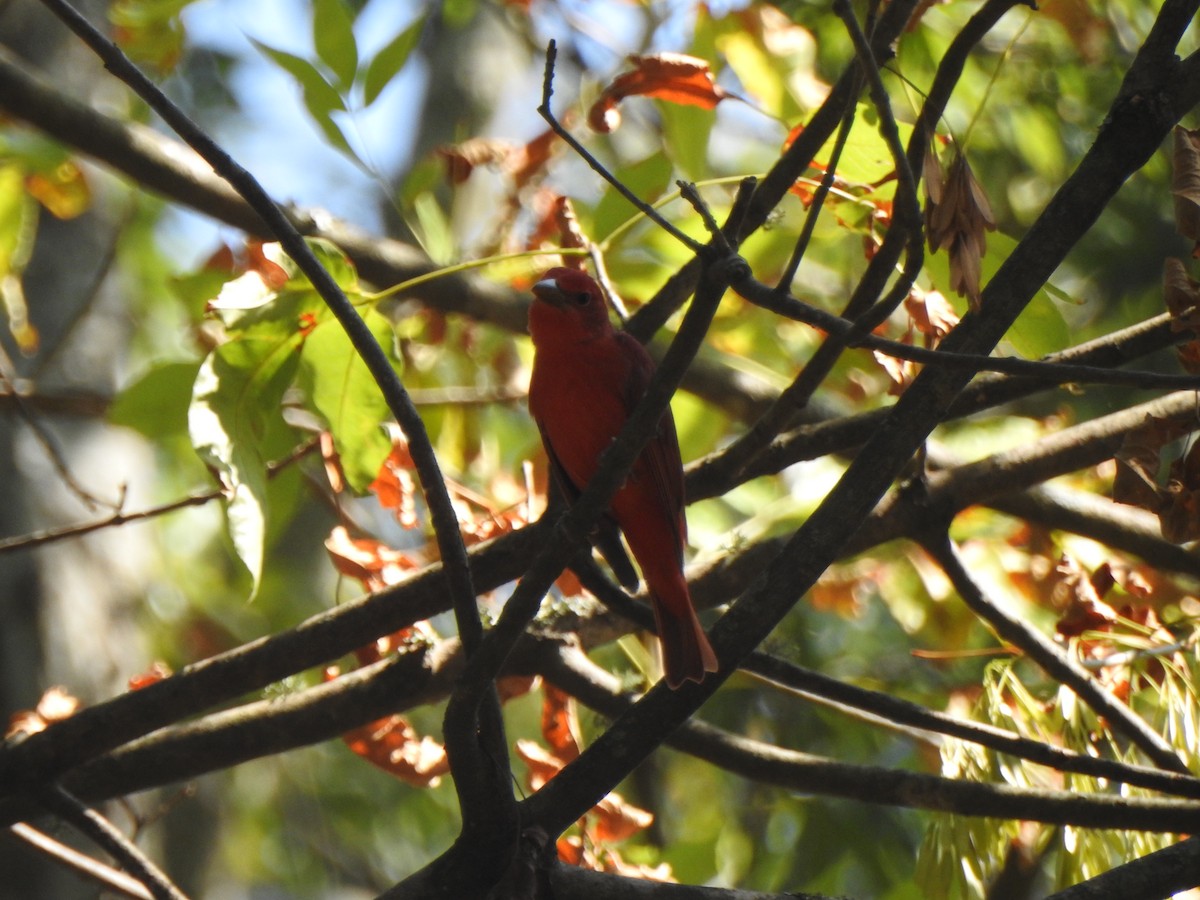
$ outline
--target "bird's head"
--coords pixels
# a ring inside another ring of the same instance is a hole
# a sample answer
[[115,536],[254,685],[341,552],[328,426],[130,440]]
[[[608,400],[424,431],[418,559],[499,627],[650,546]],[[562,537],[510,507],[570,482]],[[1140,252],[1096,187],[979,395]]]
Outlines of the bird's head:
[[583,339],[603,334],[611,329],[605,298],[597,282],[583,271],[562,267],[548,270],[532,288],[535,299],[530,311],[530,330],[537,344],[544,340]]

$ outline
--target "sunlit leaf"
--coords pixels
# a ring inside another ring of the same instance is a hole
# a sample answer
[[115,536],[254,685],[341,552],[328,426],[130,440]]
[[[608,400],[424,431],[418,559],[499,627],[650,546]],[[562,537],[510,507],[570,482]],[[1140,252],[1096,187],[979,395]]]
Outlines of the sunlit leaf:
[[333,86],[313,63],[302,57],[274,48],[255,40],[250,39],[256,48],[297,81],[301,88],[303,101],[310,115],[329,141],[342,151],[357,159],[346,135],[332,117],[332,113],[346,111],[345,100],[339,91]]
[[194,386],[188,416],[189,432],[195,450],[215,474],[225,492],[227,519],[235,550],[251,575],[254,594],[261,583],[266,522],[266,462],[261,448],[268,429],[268,419],[278,419],[283,394],[297,368],[297,350],[304,339],[299,320],[301,296],[282,295],[279,302],[258,314],[254,322],[246,323],[233,339],[213,350],[200,367]]
[[607,133],[616,129],[620,123],[619,102],[630,96],[647,96],[669,103],[711,109],[730,94],[717,85],[706,62],[698,58],[678,53],[661,53],[652,55],[636,55],[630,57],[632,69],[617,76],[603,91],[588,113],[588,123],[594,130]]
[[26,188],[50,213],[60,219],[72,219],[82,214],[90,206],[91,194],[87,181],[78,165],[70,160],[65,160],[54,167],[30,173],[26,180]]
[[423,15],[403,30],[378,52],[368,64],[363,82],[363,103],[370,106],[406,64],[413,51],[418,45],[425,21]]
[[343,0],[314,0],[312,29],[314,45],[318,58],[336,76],[341,91],[348,91],[355,79],[358,63],[358,50],[353,30],[352,14]]
[[187,411],[199,365],[193,362],[170,362],[155,366],[121,391],[108,409],[107,416],[111,423],[131,428],[153,440],[161,440],[172,436],[186,434],[188,428]]
[[[317,411],[323,416],[333,436],[343,470],[351,489],[363,493],[375,478],[392,445],[383,428],[383,423],[391,417],[388,407],[374,379],[339,323],[329,317],[321,319],[308,335],[301,354],[302,370],[301,381]],[[387,352],[393,345],[392,328],[387,319],[374,309],[367,309],[363,316],[371,332]]]

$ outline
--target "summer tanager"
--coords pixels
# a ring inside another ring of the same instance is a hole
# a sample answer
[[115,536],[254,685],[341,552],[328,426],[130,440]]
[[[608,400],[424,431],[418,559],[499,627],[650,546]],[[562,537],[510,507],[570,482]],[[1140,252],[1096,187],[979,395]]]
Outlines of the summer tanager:
[[[617,436],[644,393],[656,366],[640,342],[611,324],[603,295],[597,283],[582,271],[554,267],[534,287],[529,322],[535,353],[528,403],[559,481],[572,499],[580,493],[596,471],[600,455]],[[668,407],[626,479],[611,501],[610,514],[622,531],[647,585],[661,642],[666,680],[672,689],[688,680],[699,682],[719,665],[695,612],[683,572],[683,558],[686,535],[683,471],[674,420]],[[614,558],[602,542],[597,542],[611,565]],[[603,538],[606,529],[603,521],[598,531]],[[625,581],[620,568],[614,564],[618,577]]]

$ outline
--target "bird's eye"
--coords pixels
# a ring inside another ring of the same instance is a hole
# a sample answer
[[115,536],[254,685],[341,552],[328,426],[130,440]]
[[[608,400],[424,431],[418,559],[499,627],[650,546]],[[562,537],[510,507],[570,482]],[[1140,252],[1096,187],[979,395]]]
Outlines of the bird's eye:
[[572,294],[572,298],[577,305],[582,306],[586,305],[590,299],[590,294],[585,291],[580,291]]

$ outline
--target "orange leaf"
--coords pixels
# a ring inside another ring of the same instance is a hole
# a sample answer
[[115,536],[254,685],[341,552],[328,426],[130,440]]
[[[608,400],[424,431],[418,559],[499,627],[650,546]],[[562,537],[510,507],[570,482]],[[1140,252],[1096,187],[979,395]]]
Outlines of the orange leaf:
[[172,675],[172,669],[163,661],[155,661],[148,670],[130,677],[127,683],[130,690],[138,690],[160,681]]
[[342,738],[352,751],[387,772],[414,786],[421,787],[437,786],[440,776],[449,772],[449,763],[444,747],[427,736],[420,737],[403,716],[393,715],[378,720],[344,734]]
[[541,728],[543,736],[551,748],[561,760],[568,762],[576,758],[580,751],[580,729],[574,703],[570,696],[547,682],[543,684],[543,702],[541,718]]
[[54,216],[63,220],[72,219],[82,214],[90,205],[91,191],[83,172],[73,161],[67,160],[47,171],[33,173],[27,176],[25,183],[26,190]]
[[337,571],[343,575],[359,580],[367,591],[375,591],[403,580],[405,574],[420,567],[420,563],[406,552],[395,550],[375,539],[352,539],[344,526],[335,527],[324,543]]
[[589,832],[596,842],[604,843],[621,841],[650,826],[654,820],[654,815],[625,801],[618,794],[610,793],[597,804],[589,815]]
[[1179,233],[1193,242],[1200,242],[1200,131],[1191,131],[1177,125],[1173,130],[1172,189],[1176,228]]
[[406,441],[402,434],[396,433],[393,437],[393,448],[381,466],[378,476],[369,486],[383,508],[394,510],[397,521],[405,528],[416,528],[419,524],[415,501],[416,485],[410,473],[414,466]]
[[556,843],[556,848],[559,860],[570,865],[580,866],[584,864],[585,852],[582,838],[576,835],[560,837]]
[[60,685],[45,690],[34,710],[17,711],[11,715],[8,728],[5,734],[6,739],[20,733],[33,734],[43,731],[48,727],[73,715],[83,704]]
[[534,741],[521,739],[516,741],[515,746],[516,753],[525,763],[529,769],[529,777],[528,782],[531,790],[537,791],[560,771],[566,763]]
[[612,81],[589,110],[588,121],[593,130],[604,133],[613,132],[620,124],[619,102],[629,96],[645,96],[673,103],[711,109],[730,94],[716,84],[708,64],[702,59],[678,53],[662,53],[651,55],[636,55],[629,57],[634,69],[618,76]]

